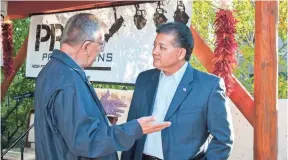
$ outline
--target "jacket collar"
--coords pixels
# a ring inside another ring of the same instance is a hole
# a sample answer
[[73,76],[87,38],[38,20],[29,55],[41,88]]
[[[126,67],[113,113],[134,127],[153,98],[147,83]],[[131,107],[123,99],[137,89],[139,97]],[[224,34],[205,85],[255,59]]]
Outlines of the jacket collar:
[[68,55],[64,52],[60,50],[56,49],[52,52],[51,57],[60,61],[71,68],[71,69],[75,70],[84,80],[88,79],[86,77],[86,74],[84,70]]

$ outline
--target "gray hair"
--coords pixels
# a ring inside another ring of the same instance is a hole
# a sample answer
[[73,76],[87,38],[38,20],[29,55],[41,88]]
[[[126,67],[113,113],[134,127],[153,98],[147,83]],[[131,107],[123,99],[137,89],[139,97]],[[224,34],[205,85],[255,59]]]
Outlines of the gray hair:
[[69,18],[68,22],[66,23],[60,43],[60,45],[64,44],[65,43],[72,45],[76,45],[82,43],[86,41],[94,41],[99,37],[96,37],[96,33],[102,29],[106,25],[98,19],[95,15],[88,13],[79,13]]

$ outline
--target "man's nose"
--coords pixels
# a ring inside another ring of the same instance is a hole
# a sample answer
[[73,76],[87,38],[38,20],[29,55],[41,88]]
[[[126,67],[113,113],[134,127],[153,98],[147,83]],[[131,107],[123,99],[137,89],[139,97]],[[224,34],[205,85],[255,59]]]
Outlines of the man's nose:
[[159,55],[159,53],[157,49],[158,48],[154,48],[152,52],[153,55]]

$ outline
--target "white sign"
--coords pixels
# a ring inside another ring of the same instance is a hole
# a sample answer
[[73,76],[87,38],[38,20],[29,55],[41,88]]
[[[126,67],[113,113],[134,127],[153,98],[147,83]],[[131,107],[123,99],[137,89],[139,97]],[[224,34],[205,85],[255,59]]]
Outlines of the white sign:
[[134,84],[139,73],[146,70],[153,68],[152,62],[153,60],[152,54],[153,44],[156,34],[156,30],[155,23],[160,23],[164,21],[170,22],[175,20],[173,19],[181,20],[189,26],[190,26],[192,9],[192,1],[188,0],[180,1],[170,1],[159,2],[153,2],[143,3],[138,5],[132,5],[88,10],[82,11],[42,15],[36,15],[31,17],[31,25],[30,25],[27,61],[26,66],[26,77],[37,77],[40,71],[49,60],[53,49],[59,49],[63,28],[70,17],[76,13],[85,12],[91,13],[97,16],[101,20],[110,28],[109,33],[105,36],[107,42],[105,46],[105,50],[97,57],[92,67],[85,69],[86,74],[90,77],[90,81],[116,83]]

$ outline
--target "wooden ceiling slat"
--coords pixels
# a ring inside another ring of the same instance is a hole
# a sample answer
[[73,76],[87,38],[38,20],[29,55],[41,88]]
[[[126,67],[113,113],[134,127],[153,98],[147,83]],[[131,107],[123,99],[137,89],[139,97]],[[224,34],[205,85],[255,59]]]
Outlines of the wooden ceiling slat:
[[61,12],[77,10],[94,8],[95,7],[106,7],[116,5],[125,5],[139,3],[139,0],[138,2],[134,1],[8,1],[8,14],[11,20],[25,18],[32,14],[43,13],[50,13]]

